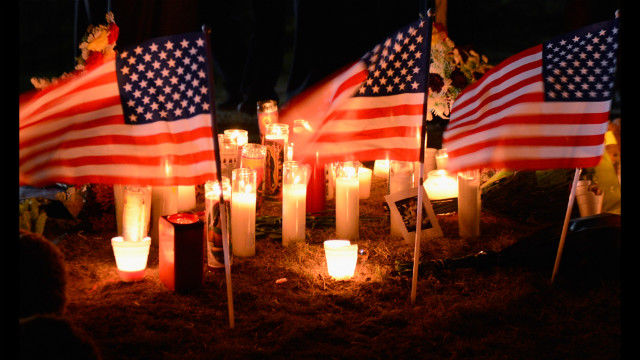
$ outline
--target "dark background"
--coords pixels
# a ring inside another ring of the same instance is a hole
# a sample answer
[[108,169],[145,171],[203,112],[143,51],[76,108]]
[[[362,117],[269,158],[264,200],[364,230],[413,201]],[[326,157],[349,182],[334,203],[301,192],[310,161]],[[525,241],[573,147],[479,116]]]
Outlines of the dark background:
[[[216,1],[188,0],[19,0],[19,93],[32,89],[29,79],[34,76],[43,77],[54,77],[73,70],[78,45],[89,24],[106,24],[104,16],[109,6],[114,13],[116,23],[121,29],[116,49],[157,36],[193,31],[201,31],[203,22],[215,18],[202,11],[204,5],[216,8]],[[536,1],[502,0],[470,1],[448,0],[446,12],[447,26],[450,38],[460,47],[471,48],[488,57],[491,64],[496,65],[509,56],[553,37],[582,26],[612,18],[616,10],[620,8],[620,1],[594,0],[542,0]],[[359,57],[385,34],[416,18],[424,5],[423,1],[410,0],[398,1],[355,1],[351,0],[314,2],[301,0],[299,4],[315,4],[317,18],[307,20],[314,23],[321,37],[326,35],[327,42],[317,45],[317,53],[325,67],[320,74],[324,74]],[[284,51],[279,81],[276,90],[282,97],[286,97],[286,85],[294,59],[293,55],[296,24],[293,0],[288,0],[284,2],[285,34],[283,41]],[[619,112],[619,90],[612,105],[612,116]],[[224,90],[217,95],[224,99]],[[296,66],[303,62],[298,56]]]

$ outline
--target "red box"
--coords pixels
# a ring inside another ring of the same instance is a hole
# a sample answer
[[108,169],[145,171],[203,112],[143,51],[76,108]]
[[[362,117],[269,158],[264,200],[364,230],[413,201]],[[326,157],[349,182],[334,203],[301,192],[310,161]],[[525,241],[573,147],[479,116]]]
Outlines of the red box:
[[201,288],[204,283],[205,264],[203,260],[204,256],[204,224],[195,214],[187,213],[180,213],[172,215],[160,216],[159,221],[159,276],[161,281],[168,289],[178,292],[186,292]]

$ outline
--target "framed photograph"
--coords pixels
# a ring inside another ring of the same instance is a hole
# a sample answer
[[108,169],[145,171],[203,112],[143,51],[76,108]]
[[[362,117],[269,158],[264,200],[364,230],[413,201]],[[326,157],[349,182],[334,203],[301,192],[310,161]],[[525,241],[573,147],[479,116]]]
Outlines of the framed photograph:
[[398,225],[405,241],[410,244],[414,244],[416,233],[417,215],[418,193],[419,188],[423,191],[423,205],[421,227],[421,239],[426,239],[439,237],[443,235],[430,201],[423,186],[418,188],[413,188],[386,195],[385,198],[390,210],[391,221]]

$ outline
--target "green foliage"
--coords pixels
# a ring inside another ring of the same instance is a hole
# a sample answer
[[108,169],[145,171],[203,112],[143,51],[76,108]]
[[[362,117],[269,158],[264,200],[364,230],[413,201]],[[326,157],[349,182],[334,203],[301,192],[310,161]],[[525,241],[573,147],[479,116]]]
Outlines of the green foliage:
[[19,203],[19,228],[42,235],[43,233],[47,218],[46,212],[40,210],[40,204],[36,198],[29,198]]

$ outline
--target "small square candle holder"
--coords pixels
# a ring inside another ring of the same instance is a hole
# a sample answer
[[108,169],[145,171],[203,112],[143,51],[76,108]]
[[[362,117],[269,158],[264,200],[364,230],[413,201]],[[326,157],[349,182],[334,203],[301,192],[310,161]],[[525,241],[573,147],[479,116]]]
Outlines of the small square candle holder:
[[204,281],[205,265],[203,260],[204,256],[204,224],[195,213],[179,213],[159,217],[159,276],[161,281],[168,289],[178,292],[186,292],[202,288]]

